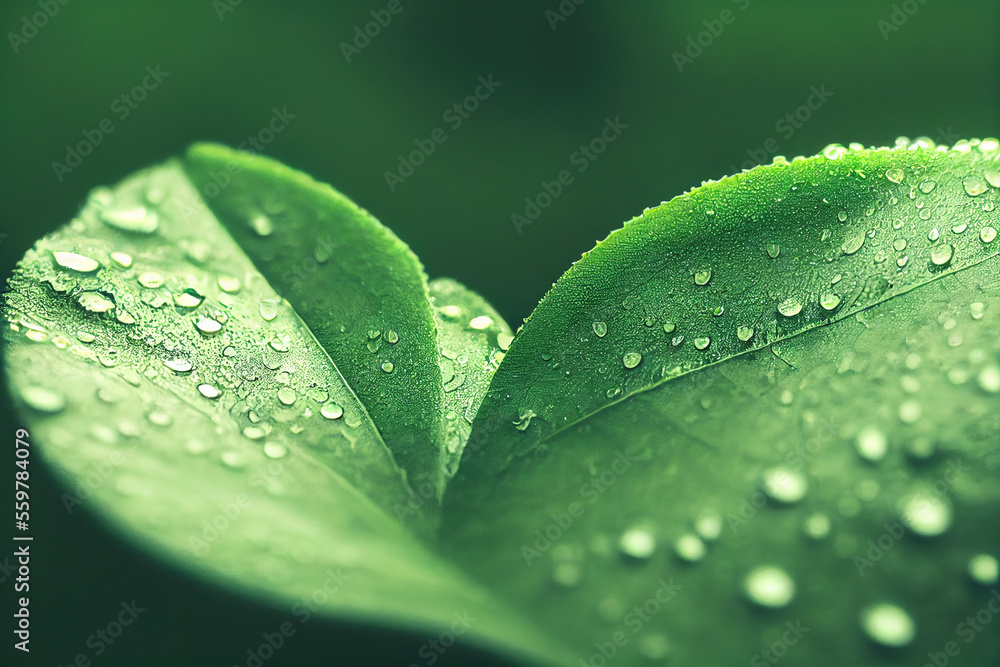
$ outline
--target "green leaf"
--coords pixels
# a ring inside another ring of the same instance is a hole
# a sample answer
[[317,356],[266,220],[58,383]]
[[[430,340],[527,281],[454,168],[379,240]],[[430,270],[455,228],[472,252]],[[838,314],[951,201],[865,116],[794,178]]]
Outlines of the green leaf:
[[[32,443],[63,478],[67,511],[92,510],[133,543],[207,579],[284,607],[299,624],[314,615],[345,617],[439,632],[467,610],[475,620],[467,637],[528,661],[560,661],[561,651],[390,517],[413,494],[353,385],[341,370],[342,356],[379,379],[415,376],[407,366],[428,344],[434,351],[433,364],[405,395],[421,408],[438,376],[436,331],[415,326],[405,310],[418,311],[408,296],[386,297],[386,304],[401,308],[375,318],[376,326],[397,327],[400,340],[380,353],[398,364],[392,374],[364,366],[366,333],[358,333],[358,316],[319,312],[319,301],[309,301],[308,317],[279,296],[259,266],[289,266],[291,254],[269,254],[265,246],[241,247],[203,204],[182,163],[175,160],[132,176],[112,190],[96,190],[74,221],[38,242],[17,267],[5,299],[5,362],[12,393],[27,419]],[[400,256],[406,248],[364,217],[336,217],[337,207],[308,224],[292,202],[334,200],[331,192],[283,168],[268,180],[270,163],[249,161],[226,192],[247,192],[241,180],[249,177],[259,197],[281,196],[302,245],[285,236],[276,211],[273,234],[299,249],[331,231],[336,245],[350,238],[351,248],[335,250],[328,261],[349,274],[352,261],[359,261],[357,277],[313,286],[320,292],[351,292],[348,306],[366,312],[372,294],[401,289],[375,270],[405,272],[381,257],[387,243]],[[312,333],[312,319],[352,323],[347,341],[324,347]],[[423,419],[399,419],[416,433],[432,428]],[[422,534],[435,517],[423,514],[411,528]],[[328,279],[336,272],[314,269]],[[398,385],[385,384],[389,397]]]
[[[700,187],[626,224],[570,269],[543,300],[512,344],[481,407],[465,462],[449,488],[442,525],[444,546],[462,566],[576,651],[583,664],[641,664],[668,655],[672,664],[892,664],[921,664],[954,641],[969,664],[992,664],[1000,650],[997,634],[967,624],[997,596],[995,568],[1000,536],[992,527],[1000,507],[1000,241],[996,240],[1000,178],[996,140],[943,152],[926,149],[857,151],[828,148],[827,155],[761,168]],[[820,303],[827,291],[838,294],[841,304],[830,311]],[[747,342],[736,334],[741,325],[756,329]],[[802,304],[781,314],[781,304],[792,297]],[[643,355],[638,365],[622,362],[630,351]],[[710,281],[695,280],[696,272],[712,268]],[[700,337],[712,339],[704,350],[692,343]]]
[[[336,360],[337,367],[364,405],[400,465],[409,474],[414,486],[431,483],[439,497],[443,490],[443,390],[439,375],[434,319],[429,306],[427,282],[421,265],[411,250],[369,214],[329,186],[267,158],[234,151],[218,145],[197,144],[188,151],[185,167],[209,208],[266,279],[308,324],[318,343]],[[385,344],[389,331],[395,332],[396,343]]]
[[503,350],[512,338],[510,327],[483,298],[452,279],[438,278],[429,285],[437,325],[441,371],[445,394],[446,444],[447,456],[446,471],[450,476],[455,473],[476,415],[494,373],[504,356]]

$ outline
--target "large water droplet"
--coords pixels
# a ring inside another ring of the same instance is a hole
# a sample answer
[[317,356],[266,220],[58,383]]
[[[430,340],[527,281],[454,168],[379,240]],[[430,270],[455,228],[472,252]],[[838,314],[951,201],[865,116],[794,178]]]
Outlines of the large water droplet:
[[931,253],[931,260],[934,265],[939,266],[944,266],[951,262],[954,252],[954,247],[950,244],[945,243],[934,247]]
[[856,231],[844,241],[841,247],[842,252],[846,255],[850,255],[855,253],[863,246],[866,237],[864,231]]
[[694,345],[697,350],[704,350],[708,348],[711,342],[711,338],[706,336],[704,337],[696,337],[693,341]]
[[260,302],[259,307],[259,312],[262,318],[267,321],[274,320],[277,314],[277,305],[272,299],[265,299]]
[[20,389],[20,395],[25,404],[30,408],[36,411],[48,414],[54,414],[62,411],[66,405],[66,399],[61,393],[38,385],[30,385]]
[[651,557],[655,550],[656,545],[654,537],[650,531],[643,527],[633,527],[623,532],[619,539],[618,545],[621,553],[630,558],[641,560],[645,560]]
[[91,312],[100,313],[107,312],[115,308],[115,303],[111,295],[103,292],[95,291],[83,291],[78,297],[78,303],[85,309]]
[[804,474],[797,470],[786,466],[776,466],[765,470],[762,475],[760,485],[765,494],[772,499],[785,504],[792,504],[798,502],[804,498],[808,490],[808,483]]
[[384,361],[381,365],[382,370],[386,373],[392,373],[394,369],[394,364],[388,361]]
[[971,196],[977,196],[982,194],[988,190],[988,186],[986,180],[981,176],[977,174],[968,174],[963,180],[963,186],[966,192]]
[[642,354],[635,352],[627,352],[623,357],[623,365],[628,369],[632,369],[639,365],[642,359]]
[[292,405],[296,399],[296,395],[295,391],[287,387],[283,387],[277,391],[277,397],[280,403],[286,406]]
[[54,259],[59,266],[81,273],[91,273],[97,270],[101,266],[97,261],[89,257],[75,253],[69,252],[59,252],[57,251],[52,253]]
[[322,416],[328,419],[333,420],[341,418],[344,412],[342,407],[338,404],[334,402],[330,402],[323,405],[320,411]]
[[910,615],[900,607],[887,603],[880,603],[870,606],[863,610],[860,615],[861,626],[866,635],[873,641],[886,647],[901,647],[910,643],[915,635],[915,624]]
[[987,226],[983,228],[980,232],[980,238],[982,242],[989,243],[996,239],[997,235],[997,231],[992,227]]
[[795,297],[789,297],[780,303],[777,308],[778,312],[787,317],[791,317],[800,313],[803,307],[801,301]]
[[195,321],[195,327],[203,334],[210,336],[216,334],[221,330],[223,325],[215,319],[202,317]]
[[995,556],[987,554],[978,554],[970,559],[967,566],[967,570],[972,580],[976,583],[985,586],[992,586],[996,584],[1000,581],[1000,563]]
[[926,491],[918,491],[902,498],[899,506],[902,522],[916,534],[926,537],[932,537],[940,535],[947,531],[951,524],[952,516],[951,504],[942,496]]
[[485,315],[474,317],[468,324],[469,328],[476,330],[483,330],[489,328],[493,323],[492,318]]
[[203,302],[204,298],[203,296],[193,289],[189,288],[180,293],[175,294],[173,298],[176,306],[183,308],[192,309],[197,307]]
[[115,251],[109,254],[112,261],[122,268],[129,268],[132,266],[133,260],[132,256],[123,252]]
[[886,178],[890,181],[894,183],[901,183],[904,177],[904,173],[901,169],[897,168],[889,168],[885,173]]
[[221,391],[216,387],[208,383],[198,384],[197,390],[205,397],[211,399],[215,399],[221,396]]
[[795,585],[793,580],[783,569],[773,566],[759,566],[746,575],[743,585],[744,593],[750,601],[760,606],[768,608],[779,608],[787,606],[795,596]]
[[100,215],[103,222],[112,227],[124,231],[143,234],[150,234],[157,230],[158,224],[158,215],[153,211],[149,211],[145,206],[136,206],[127,208],[105,208]]

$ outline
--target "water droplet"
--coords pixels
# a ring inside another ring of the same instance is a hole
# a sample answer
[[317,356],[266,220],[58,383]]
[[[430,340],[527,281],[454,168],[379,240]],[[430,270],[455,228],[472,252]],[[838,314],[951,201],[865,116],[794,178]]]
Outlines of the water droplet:
[[263,438],[267,435],[267,431],[263,427],[257,426],[248,426],[243,429],[242,433],[245,438],[252,440],[259,440]]
[[784,466],[776,466],[765,470],[762,474],[760,484],[762,489],[767,496],[776,501],[787,504],[797,503],[804,498],[808,490],[808,483],[804,474],[792,468]]
[[989,243],[996,239],[997,235],[997,231],[992,227],[987,226],[983,228],[980,232],[980,238],[982,242]]
[[920,191],[925,194],[928,194],[934,190],[936,186],[936,181],[928,178],[923,180],[918,186]]
[[952,232],[956,234],[960,234],[964,232],[968,228],[968,224],[963,223],[957,224],[952,226]]
[[174,303],[179,307],[191,309],[197,307],[203,302],[204,298],[203,296],[193,289],[189,288],[180,293],[174,295]]
[[907,241],[901,238],[897,239],[893,242],[893,248],[897,251],[901,251],[905,249],[907,245]]
[[654,316],[650,315],[647,315],[644,319],[644,325],[648,327],[652,327],[655,323],[656,320]]
[[282,443],[268,442],[263,447],[263,452],[268,458],[275,459],[283,458],[288,452],[287,448]]
[[779,244],[775,243],[767,243],[766,248],[766,252],[769,257],[774,259],[778,257],[780,253],[780,248]]
[[704,510],[699,513],[694,522],[695,531],[703,540],[710,541],[714,541],[720,537],[722,530],[722,517],[719,513],[712,510]]
[[773,566],[759,566],[746,575],[743,584],[744,593],[750,601],[760,606],[768,608],[781,608],[787,606],[795,596],[795,585],[793,580],[783,569]]
[[996,188],[1000,188],[1000,170],[996,169],[989,169],[984,172],[984,177],[989,184]]
[[745,326],[739,326],[737,329],[737,335],[738,339],[742,342],[747,342],[754,336],[755,332],[754,328]]
[[978,383],[981,389],[989,393],[1000,393],[1000,366],[994,364],[983,367],[977,376]]
[[169,359],[164,361],[165,366],[178,373],[185,373],[192,370],[193,366],[188,359],[180,358],[175,359]]
[[599,337],[604,337],[607,333],[607,324],[603,321],[593,321],[592,327],[594,334]]
[[323,405],[320,411],[322,416],[327,419],[333,420],[341,418],[344,412],[342,407],[338,404],[334,402],[330,402]]
[[394,330],[390,329],[386,331],[384,338],[389,344],[396,344],[399,340],[399,334]]
[[880,461],[885,457],[888,448],[886,436],[881,430],[874,426],[869,426],[861,430],[858,434],[855,443],[856,450],[861,457],[866,460],[872,462],[876,462]]
[[124,231],[143,234],[150,234],[157,230],[158,224],[158,218],[155,212],[150,211],[143,206],[136,206],[128,208],[105,208],[100,215],[103,222],[109,226]]
[[227,293],[237,293],[240,289],[240,281],[236,277],[224,274],[217,275],[217,283],[220,289]]
[[387,361],[381,364],[382,370],[387,373],[392,373],[394,369],[394,363]]
[[627,557],[640,560],[645,560],[649,558],[653,555],[656,546],[655,539],[652,534],[648,529],[641,527],[633,527],[623,532],[619,539],[618,544],[619,549],[622,554]]
[[837,215],[838,221],[843,222],[844,222],[848,219],[848,215],[846,211],[844,210],[840,210]]
[[173,421],[171,416],[167,413],[160,410],[154,409],[146,415],[148,421],[156,426],[163,427],[169,426]]
[[824,310],[831,311],[837,308],[841,302],[840,296],[832,292],[827,292],[820,295],[819,302],[820,305]]
[[861,626],[866,635],[873,641],[884,646],[897,648],[905,646],[911,642],[915,635],[915,624],[910,615],[900,607],[887,603],[879,603],[870,606],[863,610],[860,615]]
[[159,274],[154,272],[144,272],[139,275],[137,279],[140,285],[150,289],[155,289],[161,287],[164,281],[163,277]]
[[493,319],[484,315],[473,318],[469,323],[469,327],[475,330],[481,330],[489,328],[493,323]]
[[550,361],[552,358],[552,354],[548,352],[543,352],[540,354],[540,358],[544,361]]
[[902,422],[906,424],[912,424],[919,420],[922,411],[919,403],[913,400],[909,400],[902,403],[899,408],[899,417]]
[[706,553],[706,547],[703,541],[699,536],[689,533],[685,533],[678,538],[674,544],[674,551],[679,558],[690,563],[701,561],[704,557]]
[[711,342],[711,337],[696,337],[693,341],[694,345],[697,350],[704,350],[708,348]]
[[920,491],[909,494],[900,500],[899,508],[901,519],[914,533],[926,537],[931,537],[940,535],[947,531],[951,524],[952,516],[951,506],[947,499],[928,491]]
[[662,661],[668,657],[671,650],[671,646],[666,636],[660,633],[645,634],[640,640],[639,645],[639,653],[648,660],[654,662]]
[[214,319],[201,317],[195,323],[195,327],[203,334],[210,336],[219,332],[222,328],[222,324]]
[[902,256],[904,257],[897,258],[896,262],[898,267],[903,268],[908,262],[908,256]]
[[712,312],[713,316],[717,317],[722,315],[723,313],[724,315],[724,306],[719,306],[712,310]]
[[706,269],[699,270],[694,273],[694,279],[695,285],[701,286],[705,286],[710,282],[712,274],[712,270],[710,268]]
[[843,243],[841,247],[842,252],[846,255],[850,255],[855,253],[863,246],[866,237],[864,231],[857,231],[848,237]]
[[581,583],[583,576],[583,570],[579,562],[568,561],[554,563],[552,574],[553,581],[560,586],[567,588],[573,588]]
[[794,316],[800,313],[802,309],[802,304],[797,297],[789,297],[780,303],[777,309],[783,316],[790,317]]
[[91,312],[102,313],[115,309],[115,303],[111,295],[97,291],[83,291],[78,297],[78,303],[85,309]]
[[25,404],[30,408],[38,412],[49,414],[54,414],[62,411],[66,405],[66,399],[61,393],[38,385],[29,385],[20,390],[20,395]]
[[894,183],[901,183],[904,177],[904,173],[901,169],[895,168],[889,168],[885,173],[886,178],[890,181]]
[[939,266],[944,266],[951,262],[954,252],[954,247],[950,244],[941,244],[933,248],[931,254],[931,260],[934,265]]
[[52,253],[54,259],[59,266],[81,273],[91,273],[97,270],[101,266],[96,260],[82,255],[70,252],[57,252]]
[[277,315],[277,305],[272,299],[265,299],[260,302],[259,309],[260,316],[267,321],[271,321],[275,319]]
[[292,405],[296,399],[296,393],[292,389],[285,387],[282,388],[277,391],[277,397],[280,403],[286,406]]
[[663,325],[664,332],[668,334],[673,333],[676,329],[676,324],[672,322],[665,322]]
[[628,369],[632,369],[639,365],[642,359],[642,354],[635,352],[627,352],[623,357],[623,365]]
[[963,186],[966,192],[971,196],[977,196],[982,194],[988,190],[987,182],[978,174],[968,174],[963,180]]
[[937,227],[931,229],[928,233],[928,239],[932,242],[937,241],[941,235]]
[[204,383],[198,385],[197,390],[205,397],[211,399],[219,398],[222,392],[216,387],[210,384]]
[[497,337],[497,343],[501,350],[507,351],[514,338],[512,335],[504,332],[500,332]]
[[825,539],[829,535],[831,528],[831,523],[828,517],[822,513],[813,513],[804,522],[803,527],[805,534],[812,539],[817,540]]
[[127,253],[115,251],[109,254],[112,261],[122,268],[130,268],[133,262],[133,258]]
[[997,584],[1000,579],[1000,563],[995,556],[987,554],[979,554],[972,557],[969,561],[967,566],[967,570],[972,580],[978,584],[985,586],[991,586]]
[[258,236],[263,237],[270,236],[273,232],[273,225],[271,219],[262,214],[256,214],[249,219],[249,224],[252,229]]
[[671,345],[675,347],[681,345],[684,339],[684,335],[680,335],[673,337],[671,340]]

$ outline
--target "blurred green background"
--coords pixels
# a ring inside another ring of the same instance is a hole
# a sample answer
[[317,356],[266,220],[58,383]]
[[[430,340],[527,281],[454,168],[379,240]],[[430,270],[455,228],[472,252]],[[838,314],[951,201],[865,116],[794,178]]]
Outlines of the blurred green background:
[[[515,328],[569,264],[623,221],[708,179],[721,178],[745,163],[819,152],[828,142],[891,145],[899,134],[947,143],[963,138],[1000,135],[1000,4],[996,0],[814,3],[743,0],[700,2],[543,2],[451,3],[399,0],[401,10],[348,61],[343,50],[388,2],[110,1],[6,0],[0,9],[0,118],[3,176],[0,181],[0,262],[5,276],[34,240],[71,219],[91,189],[182,151],[193,140],[210,140],[236,145],[268,126],[276,108],[295,115],[262,151],[333,185],[369,210],[413,248],[431,276],[450,275],[485,295]],[[4,664],[69,664],[96,628],[110,620],[121,601],[135,599],[149,611],[93,664],[246,664],[246,649],[284,620],[285,614],[195,582],[122,545],[84,512],[66,515],[50,477],[37,464],[33,469],[33,651],[29,658],[3,646]],[[268,664],[427,664],[416,652],[426,637],[331,623],[312,623]],[[564,169],[574,180],[519,234],[510,218]],[[438,127],[448,136],[405,181],[390,189],[385,175]],[[53,166],[108,117],[114,127],[78,166],[58,176]],[[583,172],[577,149],[599,135],[608,117],[628,126]],[[475,92],[479,76],[501,83],[459,126],[445,111]],[[120,97],[142,83],[148,65],[168,74],[125,117]],[[453,649],[438,664],[493,664],[471,650]],[[831,94],[805,113],[814,86]],[[20,423],[5,406],[3,423],[10,435]],[[677,63],[700,33],[703,45]],[[49,1],[51,17],[37,18]]]

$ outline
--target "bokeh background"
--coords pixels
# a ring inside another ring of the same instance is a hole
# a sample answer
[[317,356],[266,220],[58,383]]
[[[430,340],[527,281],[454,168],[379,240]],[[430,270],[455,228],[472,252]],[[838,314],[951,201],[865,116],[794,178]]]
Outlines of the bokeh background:
[[[995,0],[813,3],[753,0],[682,2],[563,0],[469,3],[399,0],[400,11],[366,43],[354,39],[387,1],[310,3],[239,0],[37,1],[7,0],[0,5],[0,236],[0,269],[6,276],[33,241],[72,218],[92,188],[178,153],[196,139],[238,144],[268,126],[276,108],[294,116],[262,151],[337,187],[374,214],[415,250],[431,277],[450,275],[486,296],[515,328],[571,262],[642,209],[755,162],[818,152],[830,142],[890,146],[898,135],[925,136],[939,143],[1000,134],[1000,4]],[[148,611],[93,663],[103,665],[245,665],[247,649],[286,618],[285,612],[196,582],[121,543],[84,509],[68,516],[50,475],[38,464],[33,469],[32,654],[25,656],[3,644],[2,664],[69,664],[95,630],[113,618],[120,602],[134,599]],[[305,625],[268,664],[424,665],[417,653],[426,636],[326,621]],[[511,220],[564,169],[574,180],[520,233]],[[385,176],[438,127],[448,136],[405,180],[390,187]],[[68,174],[52,167],[107,117],[115,128]],[[456,126],[448,110],[475,92],[480,76],[501,84]],[[573,153],[599,135],[609,117],[628,126],[592,161]],[[123,116],[122,98],[156,66],[167,75]],[[436,664],[495,664],[487,654],[455,647]],[[4,394],[1,422],[9,440],[20,423]],[[11,575],[1,569],[5,619],[13,596]],[[13,453],[4,456],[4,471],[13,471]]]

